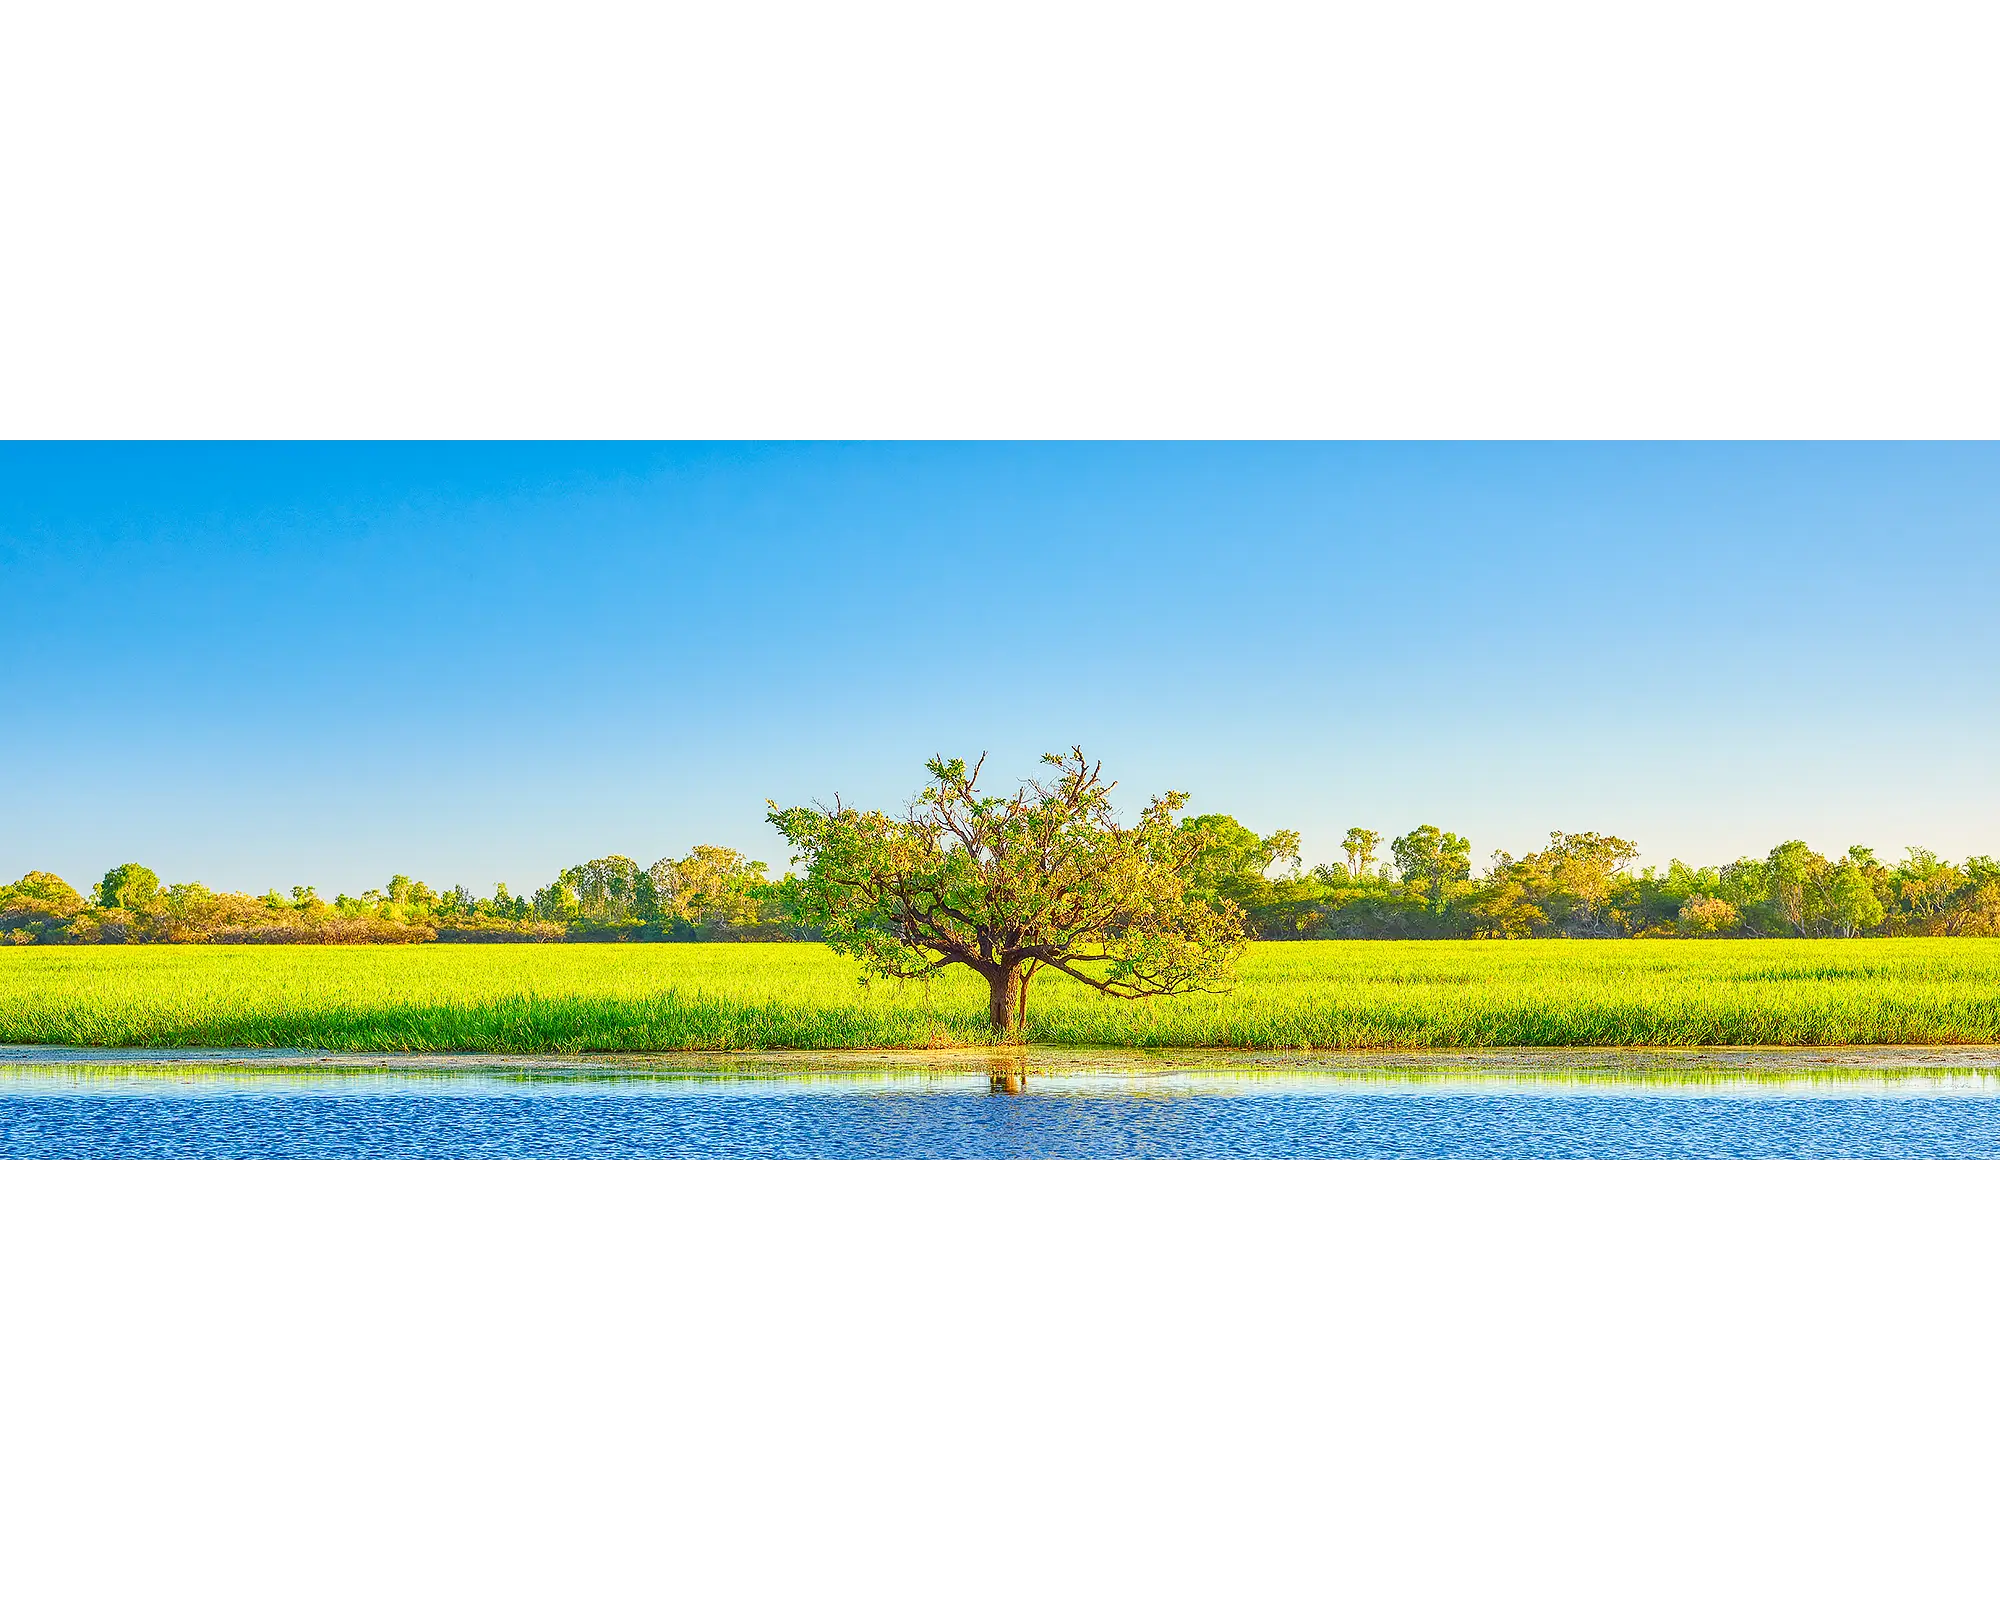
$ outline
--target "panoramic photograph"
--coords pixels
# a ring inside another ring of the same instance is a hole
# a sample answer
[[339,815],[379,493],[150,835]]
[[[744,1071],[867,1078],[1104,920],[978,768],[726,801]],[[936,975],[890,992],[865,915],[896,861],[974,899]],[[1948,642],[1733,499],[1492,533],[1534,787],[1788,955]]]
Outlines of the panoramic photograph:
[[1990,1596],[2000,1292],[1985,1269],[2000,1203],[2000,228],[1987,195],[2000,127],[1991,8],[1679,4],[801,5],[109,4],[13,8],[0,119],[0,1319],[0,1587],[27,1600],[550,1600],[1161,1600],[1675,1600]]
[[1952,445],[49,445],[5,451],[4,543],[16,654],[65,667],[11,712],[0,883],[0,1152],[20,1158],[1989,1158],[2000,1154],[2000,765],[1986,615],[2000,584],[2000,451]]

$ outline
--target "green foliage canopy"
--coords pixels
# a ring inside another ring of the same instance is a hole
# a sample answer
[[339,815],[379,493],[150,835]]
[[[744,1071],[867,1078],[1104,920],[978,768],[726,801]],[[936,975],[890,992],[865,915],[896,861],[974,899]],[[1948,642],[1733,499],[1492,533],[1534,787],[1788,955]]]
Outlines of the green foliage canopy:
[[160,880],[154,871],[138,863],[126,863],[109,870],[97,886],[94,898],[99,907],[140,912],[148,910],[160,894]]
[[1178,825],[1179,837],[1194,849],[1186,872],[1190,887],[1213,905],[1251,903],[1266,886],[1271,867],[1287,862],[1295,873],[1300,865],[1301,838],[1294,830],[1280,830],[1263,838],[1228,815],[1212,814],[1183,819]]
[[919,979],[951,966],[965,966],[988,980],[990,1025],[998,1035],[1012,1034],[1024,1016],[1028,983],[1046,966],[1113,997],[1135,999],[1226,987],[1245,931],[1238,908],[1204,894],[1197,863],[1242,845],[1227,829],[1175,826],[1187,797],[1176,792],[1153,798],[1130,827],[1117,821],[1101,769],[1076,749],[1043,757],[1051,777],[1027,782],[1009,795],[979,791],[982,764],[935,757],[926,766],[932,780],[900,817],[835,804],[769,809],[769,819],[792,848],[802,873],[788,882],[788,898],[797,916],[875,975]]
[[1449,886],[1470,878],[1470,845],[1466,839],[1427,823],[1392,841],[1392,855],[1398,874],[1407,883],[1418,886],[1432,915],[1442,916],[1446,910]]
[[30,871],[14,883],[0,886],[0,911],[30,911],[54,915],[70,915],[84,906],[83,897],[58,875],[43,871]]

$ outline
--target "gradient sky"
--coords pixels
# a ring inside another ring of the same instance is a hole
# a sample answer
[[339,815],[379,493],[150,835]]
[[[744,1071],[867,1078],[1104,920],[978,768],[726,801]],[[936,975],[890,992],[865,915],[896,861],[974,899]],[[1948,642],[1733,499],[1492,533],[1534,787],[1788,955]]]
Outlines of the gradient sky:
[[1646,861],[1722,861],[1800,836],[1822,850],[2000,852],[2000,448],[1821,446],[8,446],[0,449],[0,881],[43,867],[83,887],[128,858],[219,888],[361,890],[400,870],[441,886],[534,888],[568,863],[615,851],[647,861],[711,840],[781,864],[764,799],[901,803],[931,752],[990,754],[989,774],[1016,780],[1044,749],[1082,742],[1134,800],[1172,786],[1259,829],[1301,828],[1309,861],[1331,857],[1350,823],[1393,834],[1428,820],[1470,835],[1476,857],[1535,849],[1553,827],[1633,837]]

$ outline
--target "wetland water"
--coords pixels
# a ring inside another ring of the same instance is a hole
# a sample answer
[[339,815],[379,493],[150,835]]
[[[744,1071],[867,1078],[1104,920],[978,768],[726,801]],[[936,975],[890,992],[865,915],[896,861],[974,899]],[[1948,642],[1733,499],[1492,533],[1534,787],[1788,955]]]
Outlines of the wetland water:
[[70,1050],[0,1045],[0,1157],[23,1159],[489,1159],[533,1158],[934,1159],[1827,1159],[2000,1157],[2000,1050],[1993,1047],[1752,1050],[1515,1051],[1344,1054],[1108,1051],[755,1053],[589,1059],[308,1055],[295,1052]]

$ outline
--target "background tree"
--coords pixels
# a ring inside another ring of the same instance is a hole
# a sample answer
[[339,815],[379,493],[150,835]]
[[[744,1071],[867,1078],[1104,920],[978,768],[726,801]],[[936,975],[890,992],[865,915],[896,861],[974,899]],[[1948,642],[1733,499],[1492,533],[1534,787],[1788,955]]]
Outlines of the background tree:
[[1966,874],[1928,849],[1912,846],[1893,873],[1894,892],[1907,907],[1911,918],[1923,932],[1941,934],[1953,933],[1955,903],[1968,882]]
[[1520,938],[1532,936],[1548,926],[1549,916],[1531,897],[1523,877],[1514,869],[1519,865],[1503,852],[1496,852],[1486,885],[1472,908],[1476,937],[1497,938]]
[[661,921],[663,914],[657,882],[651,869],[638,874],[633,883],[633,913],[642,923],[653,924]]
[[505,882],[496,882],[494,894],[491,898],[478,901],[475,908],[478,915],[506,921],[522,921],[530,916],[532,908],[525,898],[513,895]]
[[70,916],[82,909],[85,903],[83,896],[56,874],[43,871],[29,871],[12,884],[0,885],[0,913],[13,912],[43,916]]
[[1442,916],[1447,908],[1449,884],[1470,878],[1470,845],[1464,838],[1425,824],[1392,841],[1392,856],[1402,881],[1419,891],[1432,915]]
[[110,869],[96,887],[95,902],[102,908],[143,912],[150,908],[159,896],[161,887],[157,874],[139,863],[127,863]]
[[171,884],[158,893],[152,905],[157,917],[165,925],[168,939],[176,941],[198,939],[202,933],[220,921],[223,908],[221,896],[198,882]]
[[1792,840],[1774,847],[1767,857],[1768,894],[1779,913],[1796,934],[1805,936],[1825,912],[1823,884],[1830,865],[1802,841]]
[[635,920],[637,916],[637,883],[644,873],[635,860],[620,855],[612,855],[565,869],[558,881],[573,893],[580,916],[610,923]]
[[765,922],[771,891],[765,862],[749,860],[732,848],[699,844],[679,860],[662,859],[647,870],[663,914],[688,933],[737,936]]
[[1342,846],[1349,877],[1359,879],[1373,865],[1380,842],[1380,832],[1351,826],[1346,833]]
[[0,943],[37,943],[66,936],[72,920],[85,908],[85,898],[58,875],[42,871],[29,871],[12,884],[0,885]]
[[580,915],[580,907],[575,891],[560,879],[535,893],[532,902],[535,916],[543,922],[567,922]]
[[383,902],[383,913],[399,921],[408,922],[433,918],[440,910],[441,898],[427,884],[400,873],[391,876],[384,890],[378,892],[378,899]]
[[859,958],[872,973],[918,979],[954,965],[970,968],[989,983],[989,1025],[998,1036],[1014,1035],[1024,1026],[1028,985],[1042,968],[1052,968],[1110,996],[1132,999],[1225,987],[1244,931],[1239,910],[1203,897],[1191,876],[1205,840],[1175,827],[1185,794],[1154,797],[1131,827],[1117,822],[1101,767],[1076,750],[1043,758],[1054,774],[1004,795],[981,794],[977,785],[983,764],[935,758],[926,765],[932,780],[899,818],[842,805],[769,809],[769,819],[791,846],[802,872],[786,888],[795,911],[835,948]]
[[1770,870],[1764,860],[1743,858],[1717,869],[1714,894],[1736,910],[1739,925],[1746,931],[1758,935],[1782,930],[1782,920],[1769,904]]
[[1637,856],[1637,847],[1628,840],[1590,832],[1573,834],[1551,831],[1548,848],[1518,860],[1496,852],[1487,898],[1502,904],[1510,898],[1500,886],[1504,882],[1513,884],[1524,901],[1535,906],[1546,920],[1564,932],[1592,934],[1630,925],[1609,915],[1610,905],[1620,885],[1620,876]]
[[1860,863],[1851,857],[1844,859],[1827,874],[1823,894],[1828,919],[1840,934],[1849,937],[1880,924],[1886,914]]
[[1246,909],[1269,898],[1271,868],[1285,862],[1296,872],[1300,865],[1301,838],[1297,832],[1285,828],[1261,837],[1229,815],[1211,814],[1182,820],[1177,826],[1181,838],[1197,846],[1188,866],[1189,881],[1198,892],[1213,903],[1227,902]]
[[1976,856],[1968,859],[1961,868],[1966,882],[1960,897],[1966,913],[1958,932],[1989,936],[2000,935],[2000,862],[1989,856]]
[[1737,908],[1725,899],[1695,891],[1681,904],[1677,917],[1679,932],[1696,937],[1712,937],[1735,930],[1740,923],[1740,914]]

